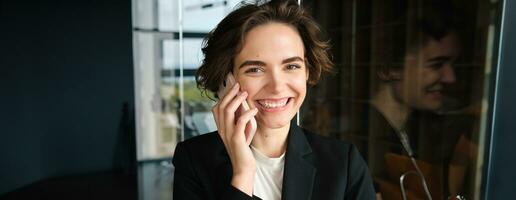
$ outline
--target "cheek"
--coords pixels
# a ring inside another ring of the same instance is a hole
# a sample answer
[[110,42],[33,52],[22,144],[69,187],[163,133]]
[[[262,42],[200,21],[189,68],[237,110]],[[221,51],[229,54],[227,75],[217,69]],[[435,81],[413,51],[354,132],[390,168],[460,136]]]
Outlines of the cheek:
[[294,80],[296,81],[292,81],[291,84],[295,89],[298,94],[305,96],[306,94],[307,85],[307,81],[301,78],[297,79]]
[[260,83],[260,81],[256,81],[256,80],[253,81],[246,79],[242,80],[238,80],[239,84],[240,82],[241,91],[245,91],[247,92],[249,97],[253,97],[259,90],[261,88]]
[[427,80],[431,79],[433,79],[425,74],[427,74],[426,70],[419,68],[414,68],[410,70],[407,70],[405,74],[404,73],[403,84],[403,88],[409,92],[417,92],[421,89],[426,87],[427,84],[428,86],[429,81]]
[[430,84],[432,84],[438,82],[440,79],[440,73],[436,71],[432,71],[434,70],[430,71],[422,75],[423,79],[427,85]]

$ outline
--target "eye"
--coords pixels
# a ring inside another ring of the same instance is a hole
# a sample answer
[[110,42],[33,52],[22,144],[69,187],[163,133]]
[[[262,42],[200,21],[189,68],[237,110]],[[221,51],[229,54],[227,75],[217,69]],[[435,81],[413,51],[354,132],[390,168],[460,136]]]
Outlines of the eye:
[[433,69],[438,69],[442,68],[445,63],[446,62],[433,62],[432,64],[431,62],[429,66]]
[[299,69],[302,67],[300,65],[294,64],[288,64],[286,67],[286,69],[291,70]]
[[258,73],[263,71],[264,70],[260,67],[250,67],[243,72],[248,73]]

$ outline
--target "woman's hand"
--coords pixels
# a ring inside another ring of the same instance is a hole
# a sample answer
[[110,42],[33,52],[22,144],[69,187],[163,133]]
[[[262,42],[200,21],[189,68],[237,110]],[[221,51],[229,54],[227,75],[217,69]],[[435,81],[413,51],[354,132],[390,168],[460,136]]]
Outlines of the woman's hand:
[[229,155],[233,169],[232,185],[250,196],[252,196],[254,181],[254,177],[256,169],[256,163],[246,138],[245,134],[246,124],[258,113],[256,108],[245,111],[243,111],[237,120],[235,114],[240,105],[247,99],[247,92],[239,92],[240,85],[237,82],[232,89],[212,108],[212,110],[218,130],[218,133],[222,140]]

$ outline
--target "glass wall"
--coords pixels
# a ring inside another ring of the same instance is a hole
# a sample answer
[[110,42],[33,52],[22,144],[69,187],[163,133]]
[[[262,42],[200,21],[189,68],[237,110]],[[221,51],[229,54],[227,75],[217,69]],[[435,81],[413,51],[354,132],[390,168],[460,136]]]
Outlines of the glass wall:
[[217,130],[211,112],[211,108],[214,102],[203,96],[196,86],[194,75],[203,57],[201,50],[202,41],[204,37],[240,1],[234,0],[225,1],[213,0],[132,0],[133,26],[134,68],[135,86],[137,142],[138,176],[139,200],[172,199],[173,166],[170,161],[178,142],[200,134]]
[[196,0],[183,1],[175,0],[133,0],[133,27],[135,70],[135,90],[137,106],[137,138],[138,160],[147,160],[167,158],[172,156],[177,142],[204,133],[216,130],[213,118],[210,111],[214,102],[202,96],[196,86],[194,75],[202,59],[201,45],[204,37],[240,1],[218,1]]
[[340,1],[320,0],[304,0],[303,5],[311,9],[316,20],[321,24],[333,46],[332,51],[335,64],[335,73],[323,78],[321,82],[310,90],[301,112],[301,125],[326,136],[352,142],[357,146],[368,164],[379,197],[383,199],[402,199],[402,193],[410,199],[425,199],[429,195],[434,199],[444,199],[459,194],[471,199],[480,199],[486,129],[487,91],[491,69],[493,42],[498,1],[482,0],[469,1],[461,0],[446,1],[428,0],[344,0]]

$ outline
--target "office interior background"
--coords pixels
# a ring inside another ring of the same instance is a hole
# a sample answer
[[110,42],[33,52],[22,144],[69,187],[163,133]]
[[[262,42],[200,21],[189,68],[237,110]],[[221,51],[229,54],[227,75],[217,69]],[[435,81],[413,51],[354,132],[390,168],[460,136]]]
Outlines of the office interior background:
[[[0,7],[0,56],[0,85],[2,93],[0,100],[0,121],[2,125],[0,144],[0,199],[172,199],[173,166],[170,162],[178,142],[216,129],[210,111],[213,101],[201,95],[195,84],[194,74],[202,58],[201,48],[203,37],[228,13],[241,2],[236,0],[194,0],[70,1],[48,0],[31,2],[0,0]],[[511,154],[516,138],[513,129],[516,110],[516,83],[512,78],[516,73],[516,57],[512,56],[516,50],[516,7],[516,2],[509,0],[449,0],[459,17],[461,53],[454,66],[456,80],[447,90],[447,108],[438,114],[449,124],[462,126],[457,130],[467,130],[465,134],[474,147],[466,152],[473,157],[466,167],[462,190],[471,199],[495,199],[510,198],[514,187],[516,161]],[[416,8],[422,0],[401,1],[353,0],[302,0],[301,4],[310,9],[331,42],[336,74],[324,76],[320,84],[310,89],[298,119],[300,125],[334,138],[351,141],[359,146],[370,141],[363,133],[376,127],[358,105],[368,102],[372,94],[372,88],[376,83],[371,68],[378,60],[377,52],[382,50],[377,36],[391,29],[403,29],[407,19],[395,17],[399,9],[406,11]],[[421,138],[421,144],[436,148],[425,150],[431,153],[449,141],[445,136],[436,139],[433,143]],[[420,118],[421,127],[431,126],[432,119]],[[428,130],[420,128],[422,133]]]

